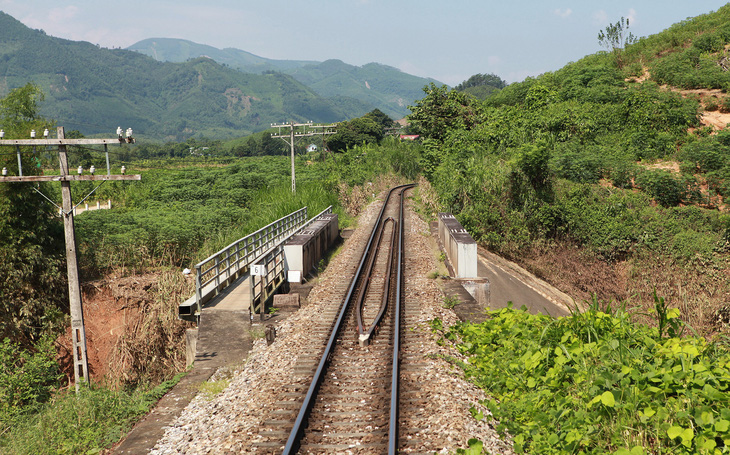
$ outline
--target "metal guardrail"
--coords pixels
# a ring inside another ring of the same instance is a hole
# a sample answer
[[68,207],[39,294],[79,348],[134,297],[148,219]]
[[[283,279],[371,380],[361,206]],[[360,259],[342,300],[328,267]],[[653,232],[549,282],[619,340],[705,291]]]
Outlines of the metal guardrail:
[[284,251],[283,246],[279,245],[265,255],[261,260],[257,261],[257,265],[263,268],[263,275],[252,275],[250,288],[251,296],[250,312],[255,314],[259,314],[262,321],[265,313],[265,305],[267,301],[285,281],[285,271]]
[[287,270],[285,269],[284,252],[283,244],[285,240],[296,234],[301,232],[305,229],[322,215],[332,213],[332,207],[331,205],[301,226],[293,233],[256,261],[256,265],[263,266],[263,275],[252,275],[251,288],[251,303],[250,308],[252,313],[260,314],[261,319],[263,320],[265,311],[265,304],[268,300],[286,280],[285,274]]
[[[252,264],[259,263],[266,265],[266,274],[262,277],[254,277],[251,284],[252,294],[251,307],[259,306],[266,301],[283,282],[284,278],[283,243],[291,237],[307,227],[322,214],[332,213],[331,205],[315,217],[307,221],[307,207],[298,210],[232,243],[194,266],[196,288],[194,296],[179,307],[179,316],[185,319],[191,319],[200,314],[204,304],[240,277],[251,272]],[[258,283],[257,279],[264,282],[263,287]]]
[[277,220],[251,234],[236,241],[200,262],[194,266],[196,286],[195,295],[195,314],[200,314],[204,300],[212,293],[217,294],[221,289],[221,282],[224,288],[241,275],[248,272],[251,264],[268,251],[300,229],[304,225],[307,218],[307,206]]

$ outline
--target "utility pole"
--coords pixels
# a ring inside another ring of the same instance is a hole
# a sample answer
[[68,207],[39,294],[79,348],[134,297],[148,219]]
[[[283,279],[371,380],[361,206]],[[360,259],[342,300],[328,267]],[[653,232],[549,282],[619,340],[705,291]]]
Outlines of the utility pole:
[[[337,124],[325,125],[313,125],[311,121],[306,123],[296,123],[292,122],[281,124],[273,124],[270,126],[278,128],[278,133],[270,135],[273,138],[280,138],[290,145],[291,157],[292,192],[292,193],[296,193],[295,172],[295,163],[294,159],[295,155],[295,138],[302,137],[313,136],[321,133],[323,137],[327,134],[333,134],[337,132],[329,128],[336,128]],[[311,131],[306,128],[322,128],[322,132]],[[289,133],[282,134],[281,129],[284,128],[289,128]],[[298,131],[294,128],[299,128],[304,127]]]
[[[107,151],[107,175],[71,175],[68,168],[67,145],[102,145],[119,144],[125,141],[118,131],[119,137],[112,139],[65,139],[65,132],[64,127],[57,127],[57,139],[49,139],[45,133],[43,139],[17,140],[0,140],[0,146],[14,146],[18,152],[18,176],[7,176],[5,168],[0,178],[0,183],[11,182],[27,182],[60,181],[62,193],[62,212],[64,223],[71,323],[74,373],[76,391],[77,393],[82,382],[89,383],[89,377],[86,342],[77,258],[73,213],[73,206],[70,183],[73,181],[141,180],[141,175],[112,175],[110,171]],[[60,175],[36,175],[22,176],[20,146],[57,146],[59,155]],[[125,142],[133,142],[130,131]]]

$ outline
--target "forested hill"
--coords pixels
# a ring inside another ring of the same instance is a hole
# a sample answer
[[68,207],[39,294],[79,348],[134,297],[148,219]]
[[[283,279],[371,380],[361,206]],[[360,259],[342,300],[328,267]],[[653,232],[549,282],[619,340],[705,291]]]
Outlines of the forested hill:
[[261,73],[275,71],[291,75],[296,79],[324,97],[336,97],[343,96],[356,99],[373,106],[394,118],[402,118],[410,112],[406,107],[424,95],[422,88],[432,82],[443,84],[430,78],[424,78],[405,73],[396,68],[376,63],[371,63],[361,66],[354,66],[334,59],[323,62],[267,59],[239,49],[228,48],[221,49],[180,39],[154,38],[141,41],[127,48],[152,57],[160,61],[177,62],[184,62],[190,59],[205,56],[219,62],[248,73]]
[[172,38],[148,38],[131,45],[127,49],[147,55],[159,61],[180,63],[203,56],[209,57],[219,63],[227,65],[246,72],[257,73],[261,74],[268,71],[281,71],[288,70],[311,64],[319,64],[315,61],[277,60],[264,58],[243,50],[232,48],[219,49],[208,45],[196,43],[188,40]]
[[136,52],[126,50],[101,48],[87,42],[77,42],[48,36],[43,31],[30,29],[9,15],[0,11],[0,97],[12,89],[33,82],[40,86],[45,94],[41,114],[56,121],[68,129],[78,129],[87,134],[112,133],[118,126],[134,128],[136,134],[158,139],[182,139],[200,134],[215,138],[245,135],[269,127],[270,123],[285,120],[325,122],[339,121],[361,115],[373,109],[372,105],[348,98],[325,99],[290,76],[280,73],[262,75],[246,73],[226,67],[208,58],[199,58],[183,63],[160,62]]

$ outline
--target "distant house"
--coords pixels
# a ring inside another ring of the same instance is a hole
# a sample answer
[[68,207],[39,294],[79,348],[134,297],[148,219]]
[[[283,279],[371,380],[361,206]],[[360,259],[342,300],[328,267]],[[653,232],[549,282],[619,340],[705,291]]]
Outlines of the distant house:
[[409,135],[401,134],[400,137],[401,140],[410,140],[412,141],[417,139],[421,136],[417,135]]
[[307,152],[313,152],[317,151],[318,147],[314,144],[310,144],[307,148]]

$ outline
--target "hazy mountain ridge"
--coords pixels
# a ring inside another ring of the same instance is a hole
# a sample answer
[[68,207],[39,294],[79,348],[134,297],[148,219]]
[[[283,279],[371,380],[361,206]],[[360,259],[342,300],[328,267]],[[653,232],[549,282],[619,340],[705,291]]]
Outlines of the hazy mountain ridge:
[[184,62],[190,59],[205,56],[244,72],[257,73],[276,71],[290,75],[320,95],[329,98],[339,96],[349,97],[374,106],[394,118],[401,118],[409,113],[407,106],[423,96],[422,88],[432,82],[442,85],[439,81],[407,74],[396,68],[378,63],[369,63],[360,67],[348,64],[338,59],[332,59],[321,62],[290,60],[276,60],[260,57],[243,50],[231,48],[221,49],[180,39],[154,38],[141,41],[127,48],[152,57],[160,61]]
[[79,42],[52,37],[39,30],[32,30],[7,14],[0,12],[0,97],[12,89],[33,81],[42,88],[46,96],[41,105],[41,114],[71,129],[78,129],[88,135],[115,131],[117,126],[132,127],[137,133],[153,138],[181,139],[201,134],[211,137],[240,136],[267,128],[270,123],[285,120],[326,122],[339,121],[364,114],[375,107],[352,99],[327,100],[290,76],[280,73],[263,75],[243,72],[226,67],[209,58],[199,58],[180,63],[159,62],[139,53],[126,50],[102,48],[87,42]]
[[138,42],[126,48],[147,55],[159,61],[175,62],[179,63],[203,56],[209,57],[219,63],[239,69],[245,72],[258,73],[269,71],[278,71],[296,68],[306,65],[320,63],[313,61],[281,60],[274,60],[260,57],[249,52],[234,48],[219,49],[208,45],[196,43],[188,40],[168,38],[150,38]]

